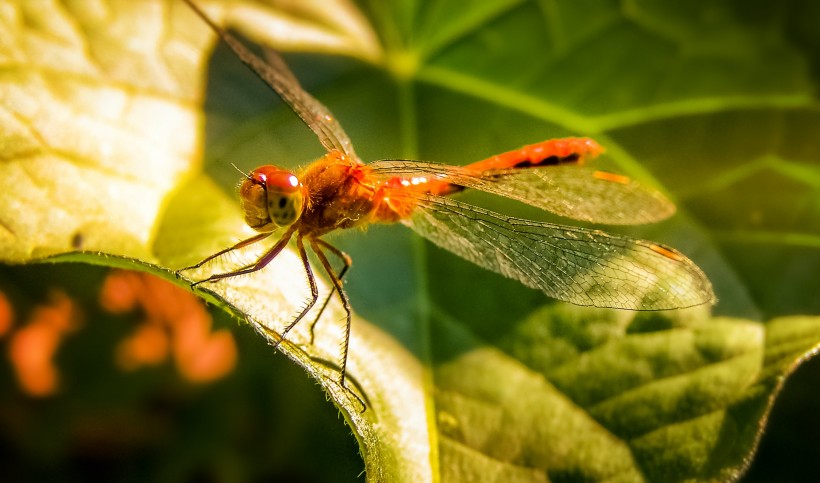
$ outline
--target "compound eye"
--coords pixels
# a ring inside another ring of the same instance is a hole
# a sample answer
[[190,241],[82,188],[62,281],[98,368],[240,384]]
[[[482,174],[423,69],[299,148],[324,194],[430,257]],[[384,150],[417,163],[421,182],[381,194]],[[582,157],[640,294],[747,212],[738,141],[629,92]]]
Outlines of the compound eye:
[[247,225],[260,232],[269,232],[281,227],[293,224],[301,215],[304,203],[305,190],[295,175],[272,165],[266,165],[257,168],[249,173],[239,186],[240,203]]
[[277,225],[281,227],[291,225],[298,219],[301,214],[303,203],[303,196],[301,190],[295,192],[289,193],[278,192],[268,187],[267,205],[270,218]]
[[287,171],[271,166],[263,166],[253,171],[251,175],[254,180],[265,187],[267,212],[272,223],[279,227],[288,226],[295,222],[301,214],[303,205],[303,191],[301,183],[295,175]]

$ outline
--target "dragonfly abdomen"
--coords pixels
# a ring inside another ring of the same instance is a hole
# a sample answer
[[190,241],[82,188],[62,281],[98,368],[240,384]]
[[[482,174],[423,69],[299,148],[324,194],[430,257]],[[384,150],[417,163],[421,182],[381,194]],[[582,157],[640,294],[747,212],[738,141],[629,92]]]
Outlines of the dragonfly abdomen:
[[[600,155],[604,150],[598,143],[589,138],[563,138],[549,140],[525,146],[521,148],[503,153],[466,166],[464,168],[479,174],[484,174],[490,171],[507,171],[513,169],[523,169],[572,164],[581,164]],[[438,195],[450,195],[464,190],[465,186],[442,182],[431,183],[429,192]]]
[[588,160],[597,157],[605,150],[593,140],[588,138],[563,138],[545,141],[525,146],[519,149],[500,154],[466,166],[466,168],[481,172],[492,170],[502,170],[541,167],[565,164],[582,164]]

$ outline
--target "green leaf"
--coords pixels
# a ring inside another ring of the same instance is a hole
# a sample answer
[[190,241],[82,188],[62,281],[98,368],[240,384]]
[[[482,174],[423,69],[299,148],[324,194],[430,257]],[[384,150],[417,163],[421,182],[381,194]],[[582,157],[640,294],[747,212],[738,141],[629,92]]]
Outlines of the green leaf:
[[[623,231],[675,246],[694,259],[710,276],[720,300],[713,313],[704,308],[666,313],[634,313],[551,304],[542,294],[466,263],[390,226],[332,239],[355,259],[347,284],[355,309],[349,363],[350,383],[366,399],[367,411],[337,385],[342,311],[333,303],[316,326],[312,345],[308,323],[297,325],[280,348],[326,388],[356,433],[370,481],[730,480],[745,471],[784,378],[820,343],[820,195],[820,153],[813,138],[820,125],[817,99],[818,41],[801,14],[808,1],[749,7],[743,2],[506,2],[370,2],[362,14],[345,2],[308,2],[294,11],[241,2],[209,5],[210,13],[258,42],[298,51],[342,53],[359,61],[303,56],[292,58],[297,77],[339,117],[365,160],[406,157],[460,164],[552,137],[589,134],[608,149],[602,163],[662,189],[678,204],[679,215],[665,223]],[[165,276],[249,235],[229,190],[237,177],[229,162],[246,171],[263,162],[295,167],[322,154],[316,139],[234,60],[220,53],[210,75],[205,176],[198,160],[209,32],[180,1],[35,7],[13,2],[0,19],[11,38],[0,46],[7,69],[0,82],[0,145],[3,149],[0,225],[3,261],[20,263],[59,253],[60,259],[136,267]],[[297,313],[308,293],[298,258],[286,252],[261,273],[206,286],[200,293],[272,337]],[[467,199],[516,216],[545,217],[515,204],[470,194]],[[372,21],[384,47],[377,46],[365,18]]]

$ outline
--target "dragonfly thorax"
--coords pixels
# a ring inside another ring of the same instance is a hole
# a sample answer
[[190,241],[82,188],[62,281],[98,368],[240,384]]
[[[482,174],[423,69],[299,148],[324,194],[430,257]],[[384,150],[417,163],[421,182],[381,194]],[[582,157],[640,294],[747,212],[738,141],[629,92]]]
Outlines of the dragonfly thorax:
[[302,213],[305,195],[303,185],[293,173],[270,165],[266,165],[255,169],[243,180],[239,188],[240,196],[240,202],[246,222],[251,228],[261,232],[266,232],[290,225],[297,221]]

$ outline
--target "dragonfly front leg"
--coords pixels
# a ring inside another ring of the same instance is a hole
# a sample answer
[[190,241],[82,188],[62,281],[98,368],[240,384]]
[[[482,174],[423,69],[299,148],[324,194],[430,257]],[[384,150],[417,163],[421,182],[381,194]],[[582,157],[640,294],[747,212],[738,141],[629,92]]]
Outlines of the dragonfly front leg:
[[[191,287],[208,282],[212,282],[223,279],[252,273],[262,269],[270,263],[287,245],[295,230],[290,228],[282,237],[275,246],[260,257],[254,264],[246,266],[238,270],[212,275],[205,279],[192,283]],[[246,246],[262,239],[258,234],[257,236],[239,243],[230,249],[224,250],[223,253],[230,251],[238,245]],[[218,255],[216,254],[200,263],[204,263]]]
[[180,278],[180,272],[199,268],[208,262],[216,258],[232,251],[246,247],[261,241],[270,236],[272,232],[262,233],[241,241],[232,246],[217,252],[207,257],[194,265],[179,269],[175,271],[176,276]]

